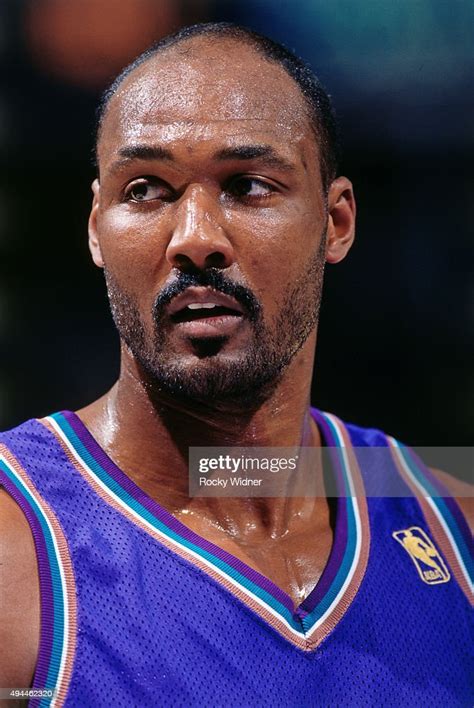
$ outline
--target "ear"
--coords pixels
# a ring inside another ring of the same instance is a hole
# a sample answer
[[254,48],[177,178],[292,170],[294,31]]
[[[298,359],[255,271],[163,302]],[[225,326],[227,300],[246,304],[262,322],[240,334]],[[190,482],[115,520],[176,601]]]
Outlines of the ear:
[[352,184],[346,177],[339,177],[332,182],[329,189],[328,198],[328,226],[327,235],[326,258],[327,262],[333,264],[337,263],[344,259],[353,243],[355,235],[355,223],[356,207]]
[[95,179],[91,185],[93,194],[92,206],[89,218],[88,226],[89,240],[88,242],[93,261],[98,267],[103,268],[104,266],[98,235],[97,222],[98,218],[100,189],[99,180]]

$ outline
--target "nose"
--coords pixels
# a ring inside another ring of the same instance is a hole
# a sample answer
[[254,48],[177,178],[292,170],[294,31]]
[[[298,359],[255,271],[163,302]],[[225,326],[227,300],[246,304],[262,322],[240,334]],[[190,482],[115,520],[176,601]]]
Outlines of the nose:
[[229,267],[234,261],[234,251],[223,226],[224,219],[219,207],[212,195],[200,186],[189,187],[177,205],[176,215],[173,232],[166,251],[166,258],[171,265],[185,272],[200,270],[212,267],[221,268]]

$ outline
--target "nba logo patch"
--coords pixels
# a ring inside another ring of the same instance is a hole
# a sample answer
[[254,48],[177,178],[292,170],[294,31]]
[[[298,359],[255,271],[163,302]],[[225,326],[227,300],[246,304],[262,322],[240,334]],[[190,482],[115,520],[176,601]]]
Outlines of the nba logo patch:
[[440,554],[427,534],[419,527],[414,526],[409,528],[393,532],[393,536],[402,546],[411,558],[415,565],[422,581],[430,585],[445,583],[450,580],[450,574]]

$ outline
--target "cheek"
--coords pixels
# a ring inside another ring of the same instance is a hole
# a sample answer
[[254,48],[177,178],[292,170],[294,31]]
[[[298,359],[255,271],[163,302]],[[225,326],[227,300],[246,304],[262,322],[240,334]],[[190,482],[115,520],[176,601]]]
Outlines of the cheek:
[[308,262],[313,258],[319,247],[324,229],[324,220],[314,209],[302,204],[276,214],[269,213],[259,214],[239,230],[238,263],[250,287],[264,306],[266,314],[270,317],[279,312],[279,308],[289,291],[307,270]]
[[156,283],[157,273],[163,261],[166,244],[160,234],[160,226],[147,215],[135,216],[131,217],[122,207],[108,210],[100,216],[98,223],[102,255],[106,267],[125,290],[131,294],[138,294],[142,291],[150,290],[150,285]]

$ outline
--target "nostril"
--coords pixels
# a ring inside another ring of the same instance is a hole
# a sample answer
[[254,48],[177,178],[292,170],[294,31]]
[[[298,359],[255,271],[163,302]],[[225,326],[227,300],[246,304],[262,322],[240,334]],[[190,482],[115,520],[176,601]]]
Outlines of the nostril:
[[210,254],[206,257],[206,267],[222,268],[226,267],[226,258],[224,254],[217,251]]
[[174,257],[174,265],[183,272],[193,272],[198,270],[196,266],[191,259],[187,255],[177,253]]

